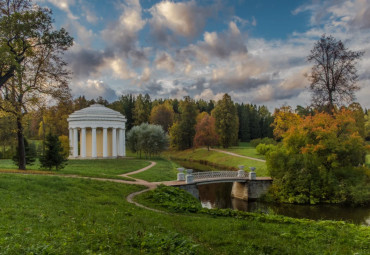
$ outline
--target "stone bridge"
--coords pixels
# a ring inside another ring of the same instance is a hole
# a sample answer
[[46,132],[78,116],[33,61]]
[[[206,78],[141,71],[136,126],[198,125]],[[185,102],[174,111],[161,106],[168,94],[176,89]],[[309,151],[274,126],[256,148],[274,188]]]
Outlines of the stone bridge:
[[185,190],[190,193],[194,196],[199,199],[198,185],[210,184],[215,183],[219,183],[232,182],[233,184],[231,195],[233,197],[245,200],[254,200],[258,199],[268,191],[268,189],[272,183],[272,179],[269,177],[256,177],[255,168],[251,168],[251,172],[247,173],[243,170],[244,166],[240,166],[240,170],[236,171],[219,171],[199,172],[193,173],[191,169],[186,169],[187,175],[183,174],[184,168],[178,168],[179,171],[177,181],[175,182],[168,183],[168,185],[178,187]]

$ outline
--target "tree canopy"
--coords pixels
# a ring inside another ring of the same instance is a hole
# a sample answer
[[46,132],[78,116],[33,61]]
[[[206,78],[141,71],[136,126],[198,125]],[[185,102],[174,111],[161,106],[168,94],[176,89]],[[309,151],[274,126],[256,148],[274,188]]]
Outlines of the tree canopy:
[[313,104],[317,107],[324,108],[330,112],[335,109],[335,106],[344,102],[350,102],[354,100],[355,96],[354,94],[359,88],[357,83],[358,79],[356,64],[363,54],[363,52],[352,51],[345,47],[343,43],[330,36],[322,35],[322,37],[316,42],[307,59],[309,62],[314,63],[311,72],[308,76],[310,83],[310,87],[312,94],[312,98]]

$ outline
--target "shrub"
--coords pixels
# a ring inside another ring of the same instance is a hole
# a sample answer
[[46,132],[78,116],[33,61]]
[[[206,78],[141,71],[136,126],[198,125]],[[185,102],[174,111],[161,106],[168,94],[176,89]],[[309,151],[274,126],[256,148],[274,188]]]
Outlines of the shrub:
[[257,145],[256,149],[259,154],[264,155],[265,155],[271,151],[275,150],[277,146],[272,144],[267,144],[267,145],[262,143],[258,145]]
[[179,188],[162,185],[159,185],[155,190],[148,192],[148,199],[158,205],[164,207],[170,211],[175,212],[196,212],[201,209],[201,205],[198,199],[197,199],[187,192]]
[[260,144],[267,144],[265,145],[271,144],[276,145],[277,143],[274,139],[266,137],[264,138],[259,138],[251,140],[251,142],[249,142],[253,145],[252,146],[256,147]]

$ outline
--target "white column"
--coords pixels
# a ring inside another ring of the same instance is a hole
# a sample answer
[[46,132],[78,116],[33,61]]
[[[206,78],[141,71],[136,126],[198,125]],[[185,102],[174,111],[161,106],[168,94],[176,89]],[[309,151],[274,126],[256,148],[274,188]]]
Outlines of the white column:
[[73,132],[72,128],[69,128],[69,155],[72,155],[73,141]]
[[122,142],[123,140],[122,147],[123,145],[122,150],[122,156],[126,156],[126,151],[125,136],[125,129],[122,129],[122,137],[123,135]]
[[84,158],[86,157],[86,128],[82,128],[81,131],[81,145],[80,143],[81,151],[81,157]]
[[75,128],[73,130],[73,157],[78,157],[78,130],[79,129]]
[[119,129],[119,145],[120,149],[119,152],[119,156],[124,156],[124,146],[123,148],[124,144],[123,139],[124,139],[123,130],[121,129]]
[[108,157],[108,152],[107,147],[108,149],[107,138],[107,128],[103,128],[103,157]]
[[117,143],[116,134],[117,132],[116,128],[112,128],[112,157],[117,157]]
[[94,126],[92,129],[92,157],[95,158],[97,157],[97,148],[96,133],[96,129]]

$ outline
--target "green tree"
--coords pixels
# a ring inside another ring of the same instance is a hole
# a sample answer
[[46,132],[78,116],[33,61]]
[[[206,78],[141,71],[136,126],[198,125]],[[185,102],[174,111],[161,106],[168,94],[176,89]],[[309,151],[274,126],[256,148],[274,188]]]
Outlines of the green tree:
[[116,101],[112,103],[109,107],[119,112],[125,116],[127,121],[126,126],[127,130],[131,130],[134,124],[133,114],[135,105],[135,99],[133,95],[131,94],[127,94],[129,95],[123,95]]
[[179,125],[180,133],[179,131],[180,137],[178,147],[178,149],[182,150],[190,148],[193,146],[193,141],[195,133],[196,118],[197,114],[196,105],[193,99],[189,98],[191,97],[186,96],[180,103],[179,109],[180,111],[180,118]]
[[222,147],[227,148],[233,145],[237,145],[238,141],[239,121],[237,114],[237,110],[235,105],[228,94],[225,94],[222,99],[218,101],[211,115],[214,116],[216,123],[216,131],[219,137],[219,142]]
[[250,121],[249,112],[247,106],[242,103],[243,104],[237,104],[237,108],[239,121],[239,132],[238,136],[239,138],[242,142],[246,142],[250,141],[251,134],[250,133]]
[[167,148],[168,142],[168,138],[166,134],[160,125],[154,125],[143,123],[139,126],[135,126],[128,132],[127,137],[127,141],[129,149],[134,152],[138,153],[141,158],[141,153],[143,152],[146,158],[156,155],[160,154],[164,150]]
[[54,167],[57,170],[63,169],[67,161],[67,158],[63,150],[63,148],[59,139],[58,136],[49,133],[46,138],[45,147],[45,154],[40,157],[40,161],[41,165],[42,168],[46,168],[50,170]]

